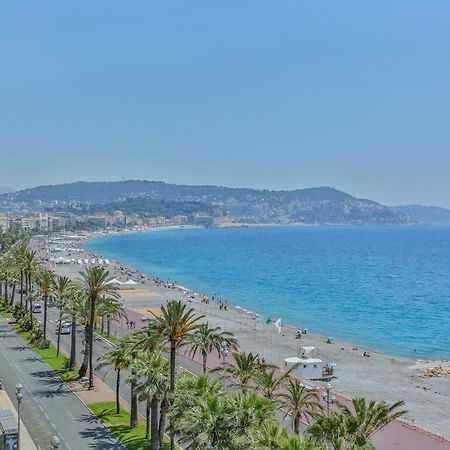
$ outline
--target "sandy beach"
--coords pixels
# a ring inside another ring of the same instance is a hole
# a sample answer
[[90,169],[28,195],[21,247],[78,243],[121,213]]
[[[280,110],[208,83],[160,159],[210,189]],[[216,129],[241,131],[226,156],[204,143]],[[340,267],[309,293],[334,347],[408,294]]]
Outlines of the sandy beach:
[[[275,327],[257,321],[257,311],[250,313],[229,304],[226,310],[220,309],[217,301],[202,302],[202,295],[154,278],[149,274],[145,275],[110,258],[106,266],[112,276],[123,282],[131,278],[139,283],[134,290],[120,290],[125,308],[132,310],[143,316],[148,315],[147,310],[157,311],[159,306],[170,299],[179,299],[187,302],[213,326],[218,326],[233,333],[238,339],[243,350],[257,353],[268,362],[284,367],[284,358],[297,355],[300,346],[315,346],[322,360],[336,363],[336,376],[332,382],[334,391],[346,397],[362,396],[368,399],[384,400],[388,401],[405,400],[408,411],[406,420],[416,425],[446,436],[450,436],[450,361],[422,361],[389,355],[341,341],[326,342],[327,338],[308,331],[300,340],[295,339],[296,329],[284,325],[279,335]],[[82,241],[49,244],[49,257],[53,260],[60,257],[77,260],[102,258],[104,263],[104,256],[94,255],[82,247]],[[51,262],[52,267],[57,273],[74,279],[78,279],[78,273],[83,267],[76,263],[58,264]],[[370,352],[370,357],[362,356],[365,351]]]

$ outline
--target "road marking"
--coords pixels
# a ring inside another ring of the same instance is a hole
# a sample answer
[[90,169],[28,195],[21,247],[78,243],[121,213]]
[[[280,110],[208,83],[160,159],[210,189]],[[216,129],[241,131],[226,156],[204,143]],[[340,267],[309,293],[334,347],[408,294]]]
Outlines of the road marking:
[[75,417],[70,413],[72,412],[67,411],[68,416],[73,420],[75,420]]

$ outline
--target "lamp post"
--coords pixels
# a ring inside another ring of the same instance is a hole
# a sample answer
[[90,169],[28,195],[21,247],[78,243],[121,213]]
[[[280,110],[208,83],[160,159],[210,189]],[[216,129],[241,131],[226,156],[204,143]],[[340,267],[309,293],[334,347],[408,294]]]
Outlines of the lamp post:
[[220,346],[220,352],[222,356],[222,376],[224,380],[224,386],[225,384],[225,366],[226,358],[229,352],[229,350],[227,344],[224,342],[222,342]]
[[335,398],[335,397],[331,395],[331,391],[332,387],[331,383],[326,383],[325,388],[325,393],[323,393],[323,400],[325,401],[327,410],[327,416],[331,415],[330,414],[330,405],[334,403],[336,399]]
[[51,440],[50,441],[51,449],[53,450],[57,450],[59,447],[60,443],[60,439],[56,436],[52,436]]
[[21,391],[23,387],[21,384],[17,384],[19,385],[16,385],[16,390],[17,410],[17,417],[18,415],[17,422],[18,431],[17,438],[17,449],[20,450],[20,406],[23,395]]

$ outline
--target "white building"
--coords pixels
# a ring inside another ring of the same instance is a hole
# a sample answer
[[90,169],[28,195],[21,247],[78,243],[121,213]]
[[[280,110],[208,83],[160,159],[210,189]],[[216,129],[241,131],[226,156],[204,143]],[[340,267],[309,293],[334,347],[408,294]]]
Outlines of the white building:
[[0,230],[5,231],[9,229],[10,223],[8,215],[5,213],[0,213]]

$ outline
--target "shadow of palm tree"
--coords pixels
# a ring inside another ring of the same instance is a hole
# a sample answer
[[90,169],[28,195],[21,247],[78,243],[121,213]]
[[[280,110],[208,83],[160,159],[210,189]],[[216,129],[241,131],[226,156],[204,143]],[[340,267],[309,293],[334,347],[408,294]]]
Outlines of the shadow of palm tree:
[[70,392],[65,389],[61,388],[55,389],[51,389],[51,388],[35,390],[32,391],[32,395],[33,395],[40,398],[55,398],[68,397],[70,396]]

